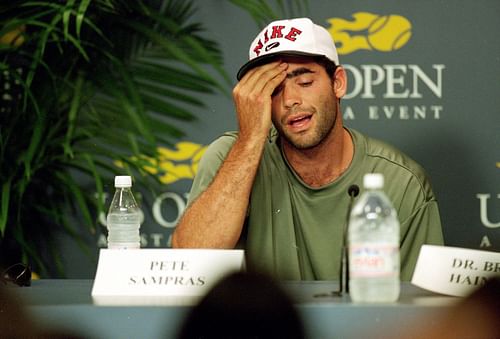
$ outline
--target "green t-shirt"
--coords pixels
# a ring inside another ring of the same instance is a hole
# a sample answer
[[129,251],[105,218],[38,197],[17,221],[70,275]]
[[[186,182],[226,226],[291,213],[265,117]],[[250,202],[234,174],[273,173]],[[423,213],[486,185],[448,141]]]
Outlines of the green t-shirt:
[[[366,136],[349,128],[354,144],[354,155],[350,166],[337,180],[321,188],[313,188],[304,183],[287,162],[279,146],[277,133],[273,133],[266,145],[252,189],[245,227],[242,238],[249,266],[269,273],[283,280],[338,280],[341,257],[342,235],[349,203],[348,188],[353,184],[359,185],[362,194],[362,180],[365,173],[383,173],[385,180],[384,190],[398,213],[400,229],[401,280],[410,280],[422,244],[443,244],[443,240],[438,205],[430,184],[422,168],[414,161],[390,145]],[[226,133],[210,145],[201,160],[191,191],[188,204],[192,202],[211,182],[236,139],[237,133]]]

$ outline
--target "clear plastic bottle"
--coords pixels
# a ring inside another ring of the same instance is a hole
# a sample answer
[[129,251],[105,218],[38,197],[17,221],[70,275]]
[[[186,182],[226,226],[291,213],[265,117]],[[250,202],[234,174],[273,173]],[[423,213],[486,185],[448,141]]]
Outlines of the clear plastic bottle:
[[130,176],[115,176],[115,192],[109,210],[107,217],[108,239],[108,249],[133,249],[140,248],[140,233],[141,211],[131,191],[132,181]]
[[388,198],[383,191],[384,177],[380,174],[366,174],[363,183],[365,191],[354,206],[351,212],[348,232],[349,246],[349,285],[351,299],[355,302],[394,302],[399,298],[400,289],[399,224],[397,214]]

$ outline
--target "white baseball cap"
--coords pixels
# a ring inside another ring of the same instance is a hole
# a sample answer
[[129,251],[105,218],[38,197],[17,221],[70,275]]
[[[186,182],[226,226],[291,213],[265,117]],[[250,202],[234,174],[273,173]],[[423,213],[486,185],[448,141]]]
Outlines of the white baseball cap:
[[331,35],[324,27],[315,24],[308,18],[298,18],[294,19],[280,20],[272,22],[259,33],[250,46],[249,53],[249,61],[242,66],[237,74],[238,81],[252,68],[270,62],[276,55],[295,56],[324,56],[339,66],[339,60],[335,44]]

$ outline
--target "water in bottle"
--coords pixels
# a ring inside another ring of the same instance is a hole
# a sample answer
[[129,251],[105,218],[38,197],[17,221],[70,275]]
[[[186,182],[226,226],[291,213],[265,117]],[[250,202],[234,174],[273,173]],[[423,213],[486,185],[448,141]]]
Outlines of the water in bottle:
[[108,248],[113,249],[131,249],[140,248],[140,236],[139,232],[141,219],[141,211],[131,191],[132,181],[130,176],[115,176],[115,192],[109,210],[107,217],[108,239]]
[[349,245],[349,282],[351,299],[355,302],[392,302],[398,299],[400,291],[400,283],[399,274],[400,270],[399,247],[399,223],[396,212],[391,203],[383,191],[384,177],[380,174],[366,174],[363,183],[365,190],[351,211],[348,233]]

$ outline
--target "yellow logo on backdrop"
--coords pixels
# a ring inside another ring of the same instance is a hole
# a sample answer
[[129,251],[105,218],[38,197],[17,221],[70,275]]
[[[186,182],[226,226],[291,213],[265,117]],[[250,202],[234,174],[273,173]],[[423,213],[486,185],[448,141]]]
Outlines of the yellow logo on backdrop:
[[[142,166],[144,170],[152,174],[157,175],[160,181],[165,184],[170,184],[182,179],[193,179],[197,171],[199,160],[205,151],[207,146],[190,142],[178,142],[175,149],[170,149],[166,147],[158,147],[158,159],[143,156],[140,158],[148,164]],[[118,163],[116,164],[119,166],[122,164]]]
[[16,47],[18,47],[23,44],[25,40],[24,35],[26,29],[26,25],[22,25],[4,34],[5,35],[0,36],[0,45],[8,45]]
[[327,21],[332,25],[328,30],[335,40],[338,53],[342,55],[351,53],[360,50],[374,50],[388,52],[399,49],[407,43],[411,36],[411,24],[407,18],[399,15],[381,15],[365,12],[357,12],[352,15],[354,20],[351,21],[340,18],[332,18]]
[[159,161],[158,168],[160,169],[159,178],[162,183],[169,184],[177,181],[181,179],[193,179],[197,171],[198,164],[200,159],[207,147],[203,145],[190,142],[178,142],[174,150],[164,147],[158,147],[159,157]]

